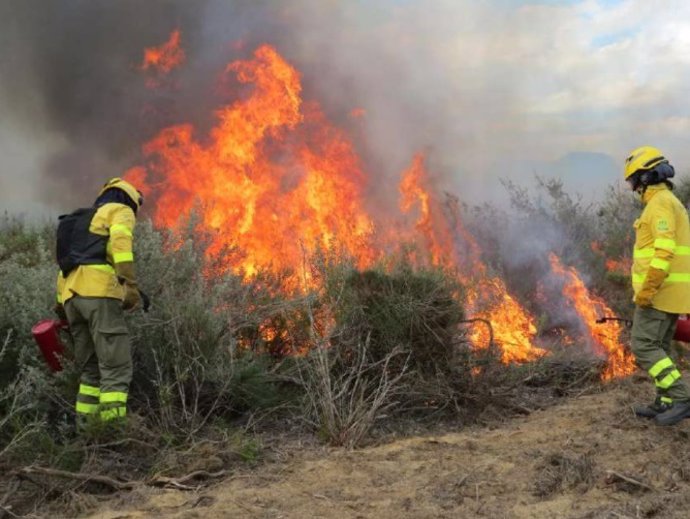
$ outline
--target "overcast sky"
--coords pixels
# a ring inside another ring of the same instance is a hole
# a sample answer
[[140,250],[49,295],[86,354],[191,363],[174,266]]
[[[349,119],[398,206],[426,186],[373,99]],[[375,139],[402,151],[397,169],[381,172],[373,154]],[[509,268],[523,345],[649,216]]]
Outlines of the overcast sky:
[[[160,43],[177,24],[188,47],[188,74],[199,75],[199,64],[227,61],[228,42],[242,40],[252,47],[264,41],[272,44],[302,72],[306,94],[321,102],[334,119],[353,108],[364,108],[367,114],[359,123],[366,138],[363,153],[371,162],[372,174],[393,178],[420,148],[429,151],[431,165],[462,198],[490,198],[500,189],[498,178],[502,176],[529,182],[532,175],[562,176],[569,186],[580,185],[586,193],[617,180],[627,151],[643,143],[661,147],[680,173],[690,170],[690,103],[690,2],[683,0],[331,0],[149,2],[170,15],[154,18],[155,23],[127,23],[141,18],[141,2],[119,2],[118,18],[105,17],[97,37],[103,39],[111,19],[112,44],[95,48],[109,58],[100,60],[89,42],[94,38],[93,23],[78,17],[86,4],[77,0],[60,2],[5,0],[0,8],[0,134],[0,209],[23,210],[51,206],[52,200],[40,186],[50,185],[51,195],[62,187],[53,165],[76,169],[87,167],[70,186],[102,183],[103,178],[137,162],[137,156],[112,147],[114,141],[123,142],[124,130],[108,120],[123,113],[140,114],[139,99],[130,88],[115,88],[105,97],[91,98],[97,88],[87,89],[90,103],[76,126],[65,114],[74,104],[55,101],[55,89],[45,87],[45,48],[59,57],[71,56],[60,69],[48,67],[47,75],[63,74],[60,96],[75,96],[74,77],[87,84],[90,74],[113,84],[120,75],[134,81],[133,65],[140,61],[142,46]],[[51,13],[51,20],[7,8],[12,3]],[[85,140],[93,140],[86,163],[81,156]],[[95,6],[112,4],[91,0],[89,16],[99,16]],[[64,9],[64,19],[54,17],[55,9]],[[77,199],[61,196],[59,205]],[[118,107],[114,115],[100,109]],[[186,98],[185,110],[196,104]]]

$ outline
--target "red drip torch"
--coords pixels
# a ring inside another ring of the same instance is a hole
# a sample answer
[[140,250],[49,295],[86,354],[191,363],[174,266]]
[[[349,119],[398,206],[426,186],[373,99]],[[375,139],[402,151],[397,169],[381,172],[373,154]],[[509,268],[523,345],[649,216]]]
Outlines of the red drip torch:
[[[686,315],[681,315],[677,321],[676,329],[673,340],[690,343],[690,316]],[[602,324],[609,321],[616,321],[624,323],[628,328],[632,327],[632,320],[618,317],[602,317],[596,320],[597,323]]]
[[677,321],[676,330],[674,336],[674,340],[683,342],[690,343],[690,319],[688,319],[688,316],[681,316]]
[[65,347],[59,336],[60,330],[68,328],[67,321],[51,319],[47,319],[39,322],[32,327],[32,334],[39,347],[42,354],[51,371],[58,372],[62,370],[61,357],[64,355]]

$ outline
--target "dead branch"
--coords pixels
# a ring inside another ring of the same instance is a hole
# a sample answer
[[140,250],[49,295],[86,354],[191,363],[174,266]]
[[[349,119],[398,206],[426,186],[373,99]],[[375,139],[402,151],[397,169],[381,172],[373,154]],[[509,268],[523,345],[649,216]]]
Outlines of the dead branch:
[[158,476],[142,481],[120,481],[104,475],[74,472],[65,471],[51,468],[31,465],[15,471],[15,474],[21,477],[38,474],[50,477],[55,477],[86,482],[93,482],[102,484],[110,487],[116,490],[132,490],[137,487],[142,486],[148,486],[179,489],[187,491],[196,490],[198,486],[191,486],[186,483],[196,479],[203,479],[208,480],[221,478],[229,474],[229,471],[223,470],[211,473],[207,471],[201,470],[195,471],[184,476],[177,478]]
[[12,506],[6,506],[9,502],[11,498],[16,492],[19,489],[21,482],[20,480],[15,478],[9,486],[7,491],[0,500],[0,519],[2,519],[6,515],[10,515],[13,517],[17,517],[11,510]]
[[6,514],[11,516],[14,517],[19,517],[18,515],[14,514],[11,510],[11,506],[4,507],[6,506],[0,505],[0,518],[4,518]]
[[45,467],[31,465],[17,470],[15,473],[21,475],[31,475],[36,474],[88,482],[94,482],[106,485],[116,490],[133,490],[139,483],[135,481],[130,481],[122,482],[106,476],[101,475],[66,471]]
[[[178,478],[172,478],[161,476],[153,478],[145,482],[146,485],[151,486],[166,486],[170,485],[176,488],[183,486],[188,482],[195,479],[219,479],[231,473],[226,470],[221,470],[213,473],[203,470],[199,470]],[[193,489],[191,486],[185,489]]]
[[154,444],[141,440],[134,438],[125,438],[111,442],[99,444],[90,444],[78,446],[75,446],[69,450],[75,450],[79,451],[86,450],[94,450],[110,448],[124,445],[129,444],[133,444],[150,449],[158,450]]
[[617,481],[622,481],[633,485],[634,486],[650,491],[656,490],[651,486],[647,484],[630,477],[618,472],[611,470],[606,470],[607,478],[607,483],[613,483]]

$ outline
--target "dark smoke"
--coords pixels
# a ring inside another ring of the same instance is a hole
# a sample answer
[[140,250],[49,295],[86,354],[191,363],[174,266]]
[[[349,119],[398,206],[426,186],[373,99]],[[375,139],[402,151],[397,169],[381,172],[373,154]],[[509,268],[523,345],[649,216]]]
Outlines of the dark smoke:
[[[204,0],[187,1],[135,0],[4,0],[0,5],[0,104],[3,108],[3,125],[27,129],[28,137],[36,137],[34,153],[39,154],[42,143],[40,136],[49,134],[61,142],[60,150],[45,157],[40,179],[15,178],[16,183],[34,181],[41,187],[37,195],[50,205],[77,204],[89,189],[94,190],[106,177],[120,174],[135,158],[141,144],[166,118],[161,111],[167,107],[145,85],[137,65],[141,62],[144,47],[158,45],[166,40],[171,30],[179,26],[184,32],[187,51],[193,53],[198,43]],[[10,169],[13,165],[6,162],[3,169]]]
[[[6,157],[0,175],[0,196],[10,199],[9,192],[26,196],[29,184],[37,201],[49,208],[65,209],[90,202],[91,193],[108,177],[118,175],[131,166],[140,163],[140,146],[166,125],[182,122],[194,122],[202,135],[220,101],[213,96],[223,65],[236,59],[246,59],[260,43],[272,44],[303,73],[304,98],[319,101],[335,124],[355,126],[354,137],[368,169],[375,177],[373,184],[397,182],[399,173],[409,164],[415,152],[444,137],[446,122],[432,102],[444,104],[446,100],[435,95],[441,78],[418,69],[423,60],[396,51],[396,45],[385,32],[371,29],[386,19],[369,20],[370,9],[353,1],[299,0],[288,2],[253,0],[3,0],[0,5],[0,136],[8,133],[26,147],[14,162]],[[146,88],[143,74],[139,69],[145,47],[162,45],[174,28],[180,28],[187,62],[171,75],[174,79],[157,91]],[[366,108],[367,121],[357,127],[348,114],[355,108]],[[431,155],[429,167],[441,166],[442,154]],[[25,164],[29,154],[40,164]],[[422,83],[409,81],[413,77],[423,78]],[[386,10],[395,3],[384,2]]]

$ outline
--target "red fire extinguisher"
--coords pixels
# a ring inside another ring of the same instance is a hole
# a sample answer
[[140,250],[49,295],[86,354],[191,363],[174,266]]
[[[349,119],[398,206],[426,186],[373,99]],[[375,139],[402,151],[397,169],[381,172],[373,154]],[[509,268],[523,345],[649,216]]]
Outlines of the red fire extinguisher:
[[39,322],[32,327],[32,334],[39,347],[42,354],[51,371],[58,372],[62,370],[61,359],[65,351],[65,347],[60,338],[60,330],[69,328],[67,321],[51,319],[47,319]]
[[673,338],[678,341],[690,343],[690,319],[686,316],[681,316],[677,321],[676,331]]

